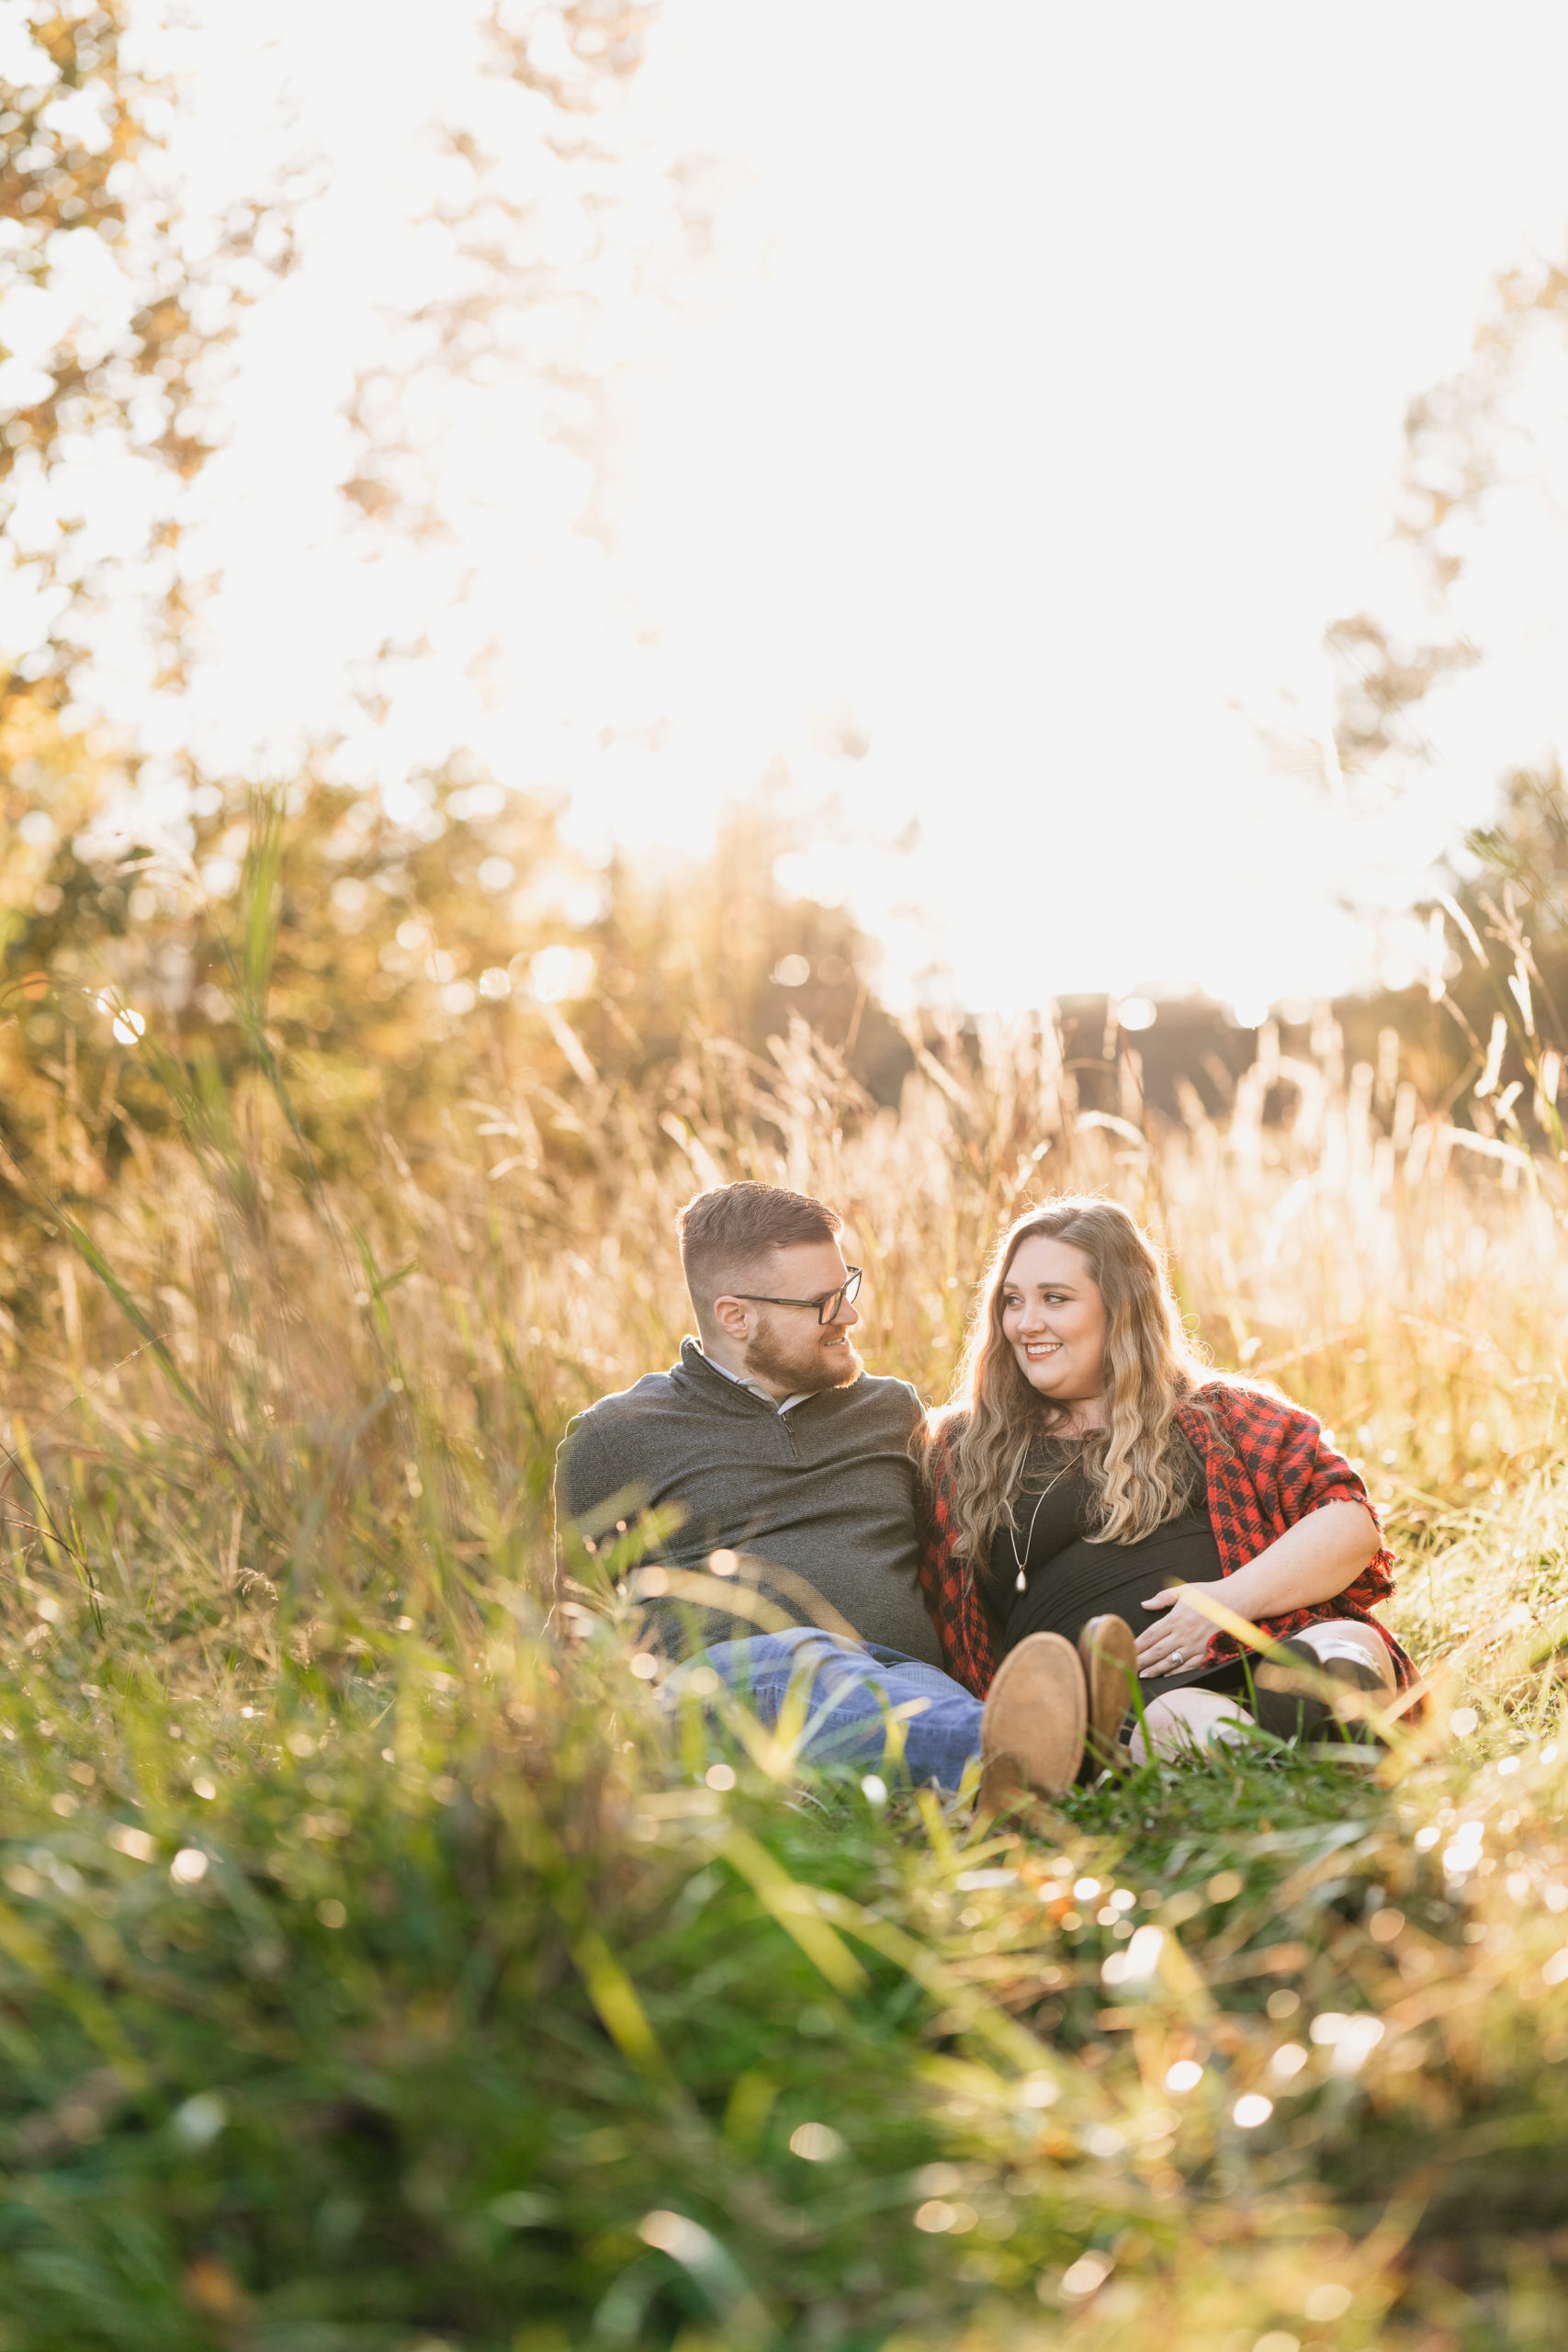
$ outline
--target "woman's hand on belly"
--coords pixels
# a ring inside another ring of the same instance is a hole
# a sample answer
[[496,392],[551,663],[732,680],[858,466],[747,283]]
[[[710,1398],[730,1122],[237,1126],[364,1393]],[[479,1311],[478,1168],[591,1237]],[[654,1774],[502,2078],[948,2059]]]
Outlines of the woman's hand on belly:
[[1308,1512],[1240,1569],[1201,1584],[1174,1585],[1144,1602],[1145,1609],[1161,1609],[1165,1616],[1137,1639],[1139,1675],[1179,1675],[1191,1665],[1199,1665],[1219,1626],[1184,1600],[1188,1591],[1196,1600],[1217,1600],[1250,1625],[1337,1597],[1378,1553],[1378,1526],[1361,1504],[1334,1500]]
[[1201,1662],[1218,1626],[1185,1598],[1218,1600],[1230,1613],[1252,1625],[1340,1594],[1377,1553],[1379,1533],[1367,1508],[1348,1499],[1334,1499],[1294,1524],[1256,1557],[1224,1578],[1173,1587],[1144,1601],[1145,1610],[1164,1612],[1161,1623],[1147,1629],[1136,1642],[1140,1675],[1179,1672]]
[[1228,1578],[1174,1586],[1144,1600],[1145,1611],[1165,1612],[1135,1640],[1139,1676],[1153,1679],[1190,1669],[1202,1662],[1211,1640],[1218,1629],[1213,1619],[1203,1614],[1192,1600],[1213,1599],[1231,1611],[1232,1600],[1226,1589]]

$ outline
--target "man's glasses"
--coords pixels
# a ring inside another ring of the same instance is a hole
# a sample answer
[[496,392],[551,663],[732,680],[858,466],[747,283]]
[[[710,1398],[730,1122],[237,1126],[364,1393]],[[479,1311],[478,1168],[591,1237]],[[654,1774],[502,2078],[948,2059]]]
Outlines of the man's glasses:
[[854,1303],[863,1279],[863,1270],[857,1267],[849,1268],[845,1283],[829,1292],[809,1299],[777,1298],[761,1295],[732,1294],[749,1303],[762,1303],[815,1309],[820,1325],[829,1324],[836,1319],[843,1305]]

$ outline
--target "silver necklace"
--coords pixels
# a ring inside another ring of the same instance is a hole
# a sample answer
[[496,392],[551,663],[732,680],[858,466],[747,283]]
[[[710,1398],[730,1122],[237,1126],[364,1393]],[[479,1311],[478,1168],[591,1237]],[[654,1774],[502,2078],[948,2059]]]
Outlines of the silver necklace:
[[1070,1471],[1081,1465],[1081,1444],[1077,1456],[1065,1464],[1049,1482],[1037,1498],[1031,1518],[1023,1549],[1021,1554],[1017,1543],[1015,1527],[1010,1519],[1008,1532],[1017,1571],[1015,1589],[1021,1594],[1028,1589],[1025,1567],[1040,1508],[1045,1498]]

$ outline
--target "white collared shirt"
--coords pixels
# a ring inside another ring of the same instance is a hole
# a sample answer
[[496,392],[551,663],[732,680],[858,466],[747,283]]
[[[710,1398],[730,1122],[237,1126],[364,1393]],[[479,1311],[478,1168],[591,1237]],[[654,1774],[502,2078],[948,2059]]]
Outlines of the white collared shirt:
[[813,1392],[802,1392],[786,1397],[781,1401],[773,1399],[763,1386],[753,1378],[738,1374],[706,1355],[705,1351],[705,1361],[736,1385],[742,1386],[771,1407],[774,1408],[781,1416],[808,1398]]

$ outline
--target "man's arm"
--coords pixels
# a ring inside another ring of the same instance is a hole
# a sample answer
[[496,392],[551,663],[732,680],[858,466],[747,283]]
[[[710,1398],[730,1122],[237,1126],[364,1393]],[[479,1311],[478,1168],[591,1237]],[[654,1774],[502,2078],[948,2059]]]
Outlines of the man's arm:
[[555,1464],[555,1489],[558,1526],[560,1519],[575,1520],[592,1509],[595,1498],[592,1463],[594,1434],[581,1415],[570,1422],[557,1451]]
[[562,1542],[563,1525],[586,1525],[586,1532],[592,1537],[605,1516],[604,1506],[614,1499],[618,1488],[613,1458],[585,1414],[570,1421],[557,1452],[553,1487],[553,1602],[559,1605],[567,1572]]
[[597,1534],[607,1507],[633,1484],[587,1413],[571,1420],[558,1450],[556,1461],[556,1499],[558,1528],[561,1519],[585,1524],[589,1534]]

